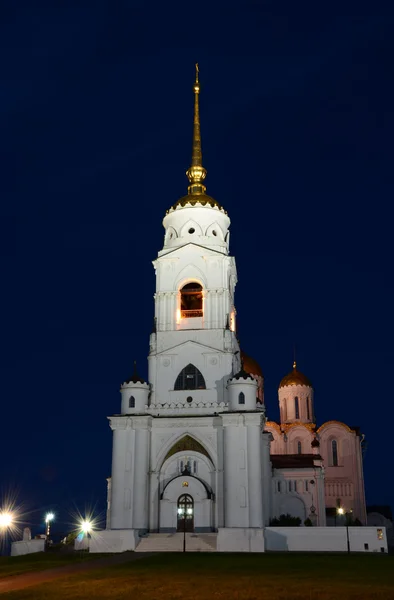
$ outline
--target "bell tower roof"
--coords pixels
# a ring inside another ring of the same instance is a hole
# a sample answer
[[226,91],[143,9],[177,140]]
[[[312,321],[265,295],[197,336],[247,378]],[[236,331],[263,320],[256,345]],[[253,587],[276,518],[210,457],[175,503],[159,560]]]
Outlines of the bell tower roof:
[[200,83],[199,80],[199,67],[197,62],[196,66],[195,80],[193,85],[194,97],[194,112],[193,131],[192,154],[191,164],[186,173],[189,180],[188,194],[177,201],[172,207],[172,209],[189,205],[193,206],[197,204],[204,206],[216,207],[223,210],[219,203],[213,198],[206,194],[206,187],[204,183],[207,173],[206,169],[203,167],[202,160],[201,132],[199,106]]

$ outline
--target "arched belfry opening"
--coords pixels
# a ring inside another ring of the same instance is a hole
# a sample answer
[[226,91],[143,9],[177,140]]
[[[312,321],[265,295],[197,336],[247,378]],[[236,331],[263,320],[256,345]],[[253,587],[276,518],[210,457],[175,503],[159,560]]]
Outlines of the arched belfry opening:
[[204,378],[202,374],[197,367],[190,363],[180,372],[175,382],[174,390],[187,390],[206,389],[206,386]]
[[183,286],[180,291],[181,297],[180,305],[181,311],[181,318],[194,318],[203,316],[203,297],[202,286],[197,282],[192,282]]

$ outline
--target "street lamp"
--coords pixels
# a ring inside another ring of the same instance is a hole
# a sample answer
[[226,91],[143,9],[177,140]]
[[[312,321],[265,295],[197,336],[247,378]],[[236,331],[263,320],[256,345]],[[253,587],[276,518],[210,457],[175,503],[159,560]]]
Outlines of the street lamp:
[[350,549],[349,530],[349,513],[342,507],[338,507],[336,513],[341,516],[345,515],[346,537],[347,535],[347,552],[350,553]]
[[91,521],[84,519],[86,520],[82,520],[80,526],[81,524],[81,531],[86,535],[92,532],[93,526]]
[[55,517],[54,513],[50,512],[48,513],[47,513],[45,517],[46,529],[46,538],[47,544],[49,541],[50,531],[50,527],[51,521],[53,521]]
[[0,528],[5,530],[13,525],[13,515],[11,512],[5,511],[4,512],[0,512]]
[[4,552],[7,553],[8,545],[8,535],[10,530],[14,524],[14,520],[15,518],[13,513],[6,510],[0,511],[0,532],[3,532],[4,536],[3,548],[2,553]]

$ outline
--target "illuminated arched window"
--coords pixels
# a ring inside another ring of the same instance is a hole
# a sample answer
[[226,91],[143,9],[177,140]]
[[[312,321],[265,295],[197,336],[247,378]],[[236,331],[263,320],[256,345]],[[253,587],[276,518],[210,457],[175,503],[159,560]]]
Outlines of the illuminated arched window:
[[203,376],[199,370],[193,365],[189,364],[180,372],[176,380],[174,388],[176,390],[185,390],[206,389],[205,381]]
[[238,398],[238,403],[241,404],[245,404],[245,394],[242,392],[240,392]]
[[130,396],[129,401],[129,408],[135,408],[135,400],[134,396]]
[[307,419],[310,420],[310,399],[308,395],[306,403],[307,413]]
[[181,306],[180,304],[181,312],[181,318],[188,318],[203,317],[203,300],[202,287],[199,283],[195,282],[191,282],[183,286],[181,290]]
[[300,418],[299,407],[299,401],[298,397],[295,397],[295,419],[299,419]]
[[298,441],[297,444],[297,452],[298,454],[302,454],[302,445],[301,441]]
[[332,466],[338,466],[338,447],[337,442],[336,440],[332,440],[331,444],[332,454]]

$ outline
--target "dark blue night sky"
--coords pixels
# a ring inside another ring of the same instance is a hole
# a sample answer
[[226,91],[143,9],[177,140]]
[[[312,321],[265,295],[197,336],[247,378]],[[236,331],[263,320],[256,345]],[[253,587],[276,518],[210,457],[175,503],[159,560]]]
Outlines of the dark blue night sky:
[[394,119],[393,42],[394,8],[383,13],[331,15],[320,6],[304,15],[296,2],[276,13],[274,1],[226,6],[221,12],[185,5],[167,13],[166,5],[98,0],[91,2],[4,2],[0,22],[1,56],[1,279],[2,285],[1,356],[2,456],[0,479],[3,492],[15,491],[30,522],[37,523],[48,508],[56,510],[59,527],[66,529],[72,512],[90,505],[103,512],[111,460],[111,433],[106,417],[120,410],[119,385],[130,375],[134,358],[145,377],[153,315],[154,272],[152,263],[163,243],[162,219],[166,211],[186,190],[191,151],[194,63],[200,62],[202,139],[207,191],[225,207],[231,219],[231,252],[236,258],[239,278],[236,295],[240,341],[244,350],[260,363],[265,375],[268,418],[278,419],[277,386],[291,367],[295,342],[299,368],[314,382],[317,422],[334,419],[359,426],[366,437],[365,473],[368,504],[394,504],[392,425],[394,421],[393,394],[393,159]]

